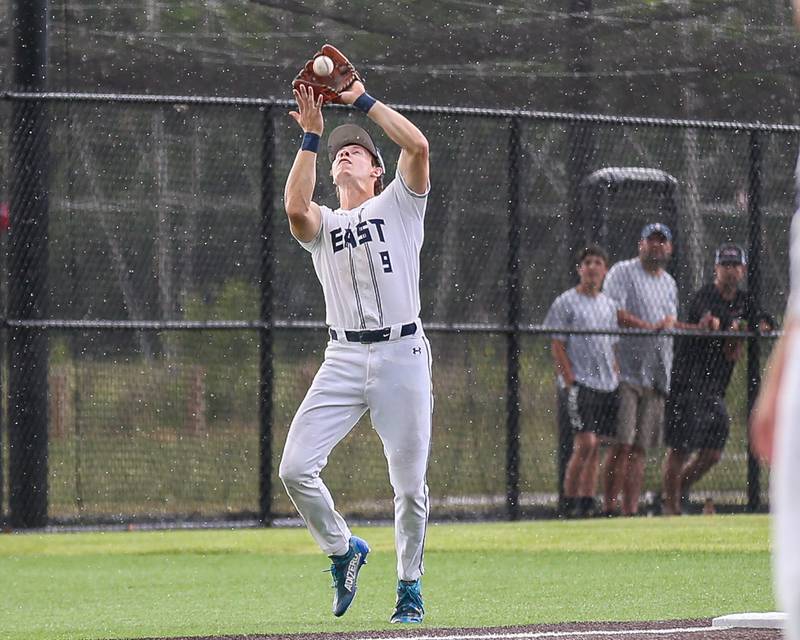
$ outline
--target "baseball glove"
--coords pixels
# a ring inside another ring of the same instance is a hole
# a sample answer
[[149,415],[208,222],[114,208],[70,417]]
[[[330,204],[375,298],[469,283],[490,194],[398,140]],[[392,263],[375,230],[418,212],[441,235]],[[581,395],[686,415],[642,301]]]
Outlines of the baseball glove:
[[[326,44],[307,61],[293,81],[292,85],[295,90],[302,84],[311,89],[316,97],[322,94],[324,103],[339,101],[341,93],[346,90],[356,81],[364,82],[358,72],[346,57],[337,49],[330,44]],[[330,75],[326,76],[321,76],[315,73],[313,67],[314,59],[321,55],[326,55],[333,61],[334,67]]]

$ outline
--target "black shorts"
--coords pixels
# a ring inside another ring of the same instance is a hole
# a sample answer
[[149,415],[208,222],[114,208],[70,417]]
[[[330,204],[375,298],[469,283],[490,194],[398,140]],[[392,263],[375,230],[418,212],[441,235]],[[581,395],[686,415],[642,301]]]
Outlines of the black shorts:
[[558,415],[559,425],[562,430],[570,430],[575,433],[586,432],[592,432],[601,437],[614,437],[616,433],[616,421],[618,402],[617,391],[605,392],[596,390],[577,384],[572,387],[570,397],[568,389],[559,389],[558,396]]
[[718,396],[700,396],[690,392],[668,397],[665,412],[666,423],[665,436],[666,445],[676,450],[685,452],[706,449],[722,451],[729,436],[730,420],[723,399]]

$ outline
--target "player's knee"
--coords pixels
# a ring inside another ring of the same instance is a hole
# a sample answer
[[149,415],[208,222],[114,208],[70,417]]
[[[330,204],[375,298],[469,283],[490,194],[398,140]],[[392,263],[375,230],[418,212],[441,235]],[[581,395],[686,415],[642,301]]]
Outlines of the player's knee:
[[298,487],[308,480],[309,476],[308,470],[299,464],[289,458],[285,457],[281,461],[278,474],[285,487],[290,490],[294,487]]
[[413,506],[424,507],[426,501],[424,489],[409,486],[409,487],[394,487],[395,503],[403,506]]

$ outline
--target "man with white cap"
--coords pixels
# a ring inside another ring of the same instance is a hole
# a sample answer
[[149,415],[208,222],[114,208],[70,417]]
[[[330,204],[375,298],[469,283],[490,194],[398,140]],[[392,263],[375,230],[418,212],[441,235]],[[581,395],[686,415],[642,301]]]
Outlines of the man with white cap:
[[358,574],[370,550],[366,542],[351,533],[320,476],[333,448],[346,436],[366,411],[382,443],[394,495],[395,535],[398,580],[396,605],[391,622],[420,623],[424,613],[420,582],[429,505],[426,475],[431,433],[432,395],[430,347],[420,322],[419,271],[429,179],[428,143],[421,131],[404,116],[368,95],[359,80],[340,95],[340,101],[362,110],[400,149],[395,179],[383,188],[385,165],[369,132],[351,123],[340,126],[330,134],[327,144],[339,206],[334,209],[313,202],[318,147],[323,130],[322,99],[302,85],[293,91],[299,111],[289,113],[305,133],[287,180],[285,191],[285,208],[293,236],[310,254],[324,293],[329,337],[325,358],[291,424],[278,473],[289,495],[322,551],[331,557],[334,588],[333,614],[341,617],[355,597]]

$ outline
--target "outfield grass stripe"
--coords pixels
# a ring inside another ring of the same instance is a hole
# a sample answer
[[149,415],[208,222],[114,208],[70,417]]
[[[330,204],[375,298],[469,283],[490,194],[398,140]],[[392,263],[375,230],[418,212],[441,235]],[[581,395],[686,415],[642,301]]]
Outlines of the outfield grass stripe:
[[[714,631],[711,627],[686,627],[651,629],[609,629],[533,632],[503,633],[481,634],[464,634],[452,635],[408,636],[414,640],[532,640],[540,638],[555,638],[578,637],[605,636],[652,635],[660,635],[692,633]],[[368,636],[351,639],[353,640],[397,640],[398,636]]]
[[[321,572],[327,561],[305,529],[214,530],[10,535],[0,537],[0,640],[55,640],[172,637],[242,637],[259,633],[329,637],[346,632],[353,637],[404,635],[451,636],[458,634],[493,634],[490,640],[675,640],[680,634],[590,634],[579,630],[698,626],[725,612],[774,610],[767,515],[675,519],[655,518],[546,522],[432,524],[426,542],[426,574],[423,587],[430,609],[425,626],[413,630],[379,623],[392,610],[397,573],[392,527],[360,527],[354,532],[369,541],[372,551],[354,611],[341,620],[330,615],[330,580]],[[736,633],[686,633],[683,638],[744,638]],[[463,585],[480,585],[480,599]],[[572,625],[555,626],[559,620],[572,620]],[[600,600],[586,594],[604,594]]]

